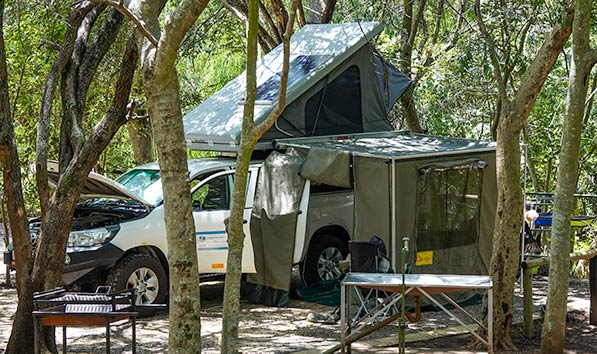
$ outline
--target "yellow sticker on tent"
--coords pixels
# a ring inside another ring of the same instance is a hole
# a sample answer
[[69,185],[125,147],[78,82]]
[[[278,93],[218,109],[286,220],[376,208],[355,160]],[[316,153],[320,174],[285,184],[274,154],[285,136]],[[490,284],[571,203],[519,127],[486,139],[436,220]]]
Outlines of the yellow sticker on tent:
[[416,266],[428,265],[432,265],[433,263],[433,251],[422,251],[424,252],[419,252],[417,253],[416,262]]

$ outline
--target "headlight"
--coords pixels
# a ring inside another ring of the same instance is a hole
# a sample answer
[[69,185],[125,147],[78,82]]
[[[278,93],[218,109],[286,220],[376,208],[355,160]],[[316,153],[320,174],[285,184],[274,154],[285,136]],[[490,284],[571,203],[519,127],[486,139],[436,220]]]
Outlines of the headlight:
[[109,227],[86,230],[74,231],[70,232],[67,247],[88,247],[99,246],[105,243],[115,235],[119,230],[119,226],[114,227]]

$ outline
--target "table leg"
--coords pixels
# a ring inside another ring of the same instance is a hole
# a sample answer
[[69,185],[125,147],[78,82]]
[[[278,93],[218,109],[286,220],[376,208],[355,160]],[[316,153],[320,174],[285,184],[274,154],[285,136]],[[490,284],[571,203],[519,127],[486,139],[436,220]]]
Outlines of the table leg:
[[[351,293],[354,288],[351,289],[352,285],[348,285],[346,288],[346,304],[347,308],[346,321],[346,337],[348,337],[351,333],[352,322],[351,309]],[[349,354],[351,354],[351,345],[350,341],[347,345],[346,352]]]
[[346,328],[346,287],[345,285],[341,285],[341,305],[340,312],[341,310],[340,327],[340,347],[341,353],[345,353]]
[[132,354],[136,354],[136,318],[134,315],[132,318]]
[[109,319],[107,319],[106,326],[106,353],[109,354],[110,354],[110,324]]
[[38,322],[37,317],[34,317],[33,319],[34,331],[34,352],[35,354],[39,354],[40,352],[38,334]]
[[63,326],[63,354],[67,354],[67,347],[66,343],[67,341],[66,326]]
[[488,352],[489,354],[493,353],[493,289],[491,288],[489,289],[488,290],[488,314],[487,318],[488,324],[487,322],[488,336]]

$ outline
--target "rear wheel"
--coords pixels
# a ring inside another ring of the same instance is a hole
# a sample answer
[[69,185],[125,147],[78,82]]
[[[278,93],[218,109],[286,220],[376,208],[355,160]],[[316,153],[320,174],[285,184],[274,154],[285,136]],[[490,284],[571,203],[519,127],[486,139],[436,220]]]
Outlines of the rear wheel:
[[311,242],[305,261],[301,264],[301,272],[304,282],[308,285],[324,280],[338,279],[341,275],[338,262],[345,259],[348,253],[348,247],[346,243],[336,236],[323,234],[319,236]]
[[138,253],[140,254],[131,254],[123,258],[117,265],[113,267],[108,277],[107,284],[117,291],[128,289],[135,288],[137,297],[136,302],[137,305],[153,304],[159,304],[164,302],[167,296],[168,282],[166,273],[158,260],[150,255]]

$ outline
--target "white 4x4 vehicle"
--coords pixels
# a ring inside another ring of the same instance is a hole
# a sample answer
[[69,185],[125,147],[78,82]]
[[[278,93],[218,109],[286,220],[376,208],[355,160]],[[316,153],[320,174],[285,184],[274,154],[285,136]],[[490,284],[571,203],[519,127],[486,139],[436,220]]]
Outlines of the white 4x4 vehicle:
[[[162,188],[158,163],[149,163],[135,168],[123,174],[114,181],[92,172],[82,194],[82,199],[76,209],[68,242],[63,278],[66,285],[74,284],[95,286],[105,284],[117,289],[136,287],[139,303],[161,303],[166,299],[168,288],[167,242],[162,201]],[[305,189],[301,206],[302,211],[308,207],[308,212],[300,213],[293,257],[293,264],[301,264],[301,273],[306,283],[339,277],[337,262],[347,255],[348,249],[347,245],[353,225],[353,195],[351,190],[340,190],[326,186],[313,186]],[[218,158],[189,160],[189,168],[200,273],[226,273],[227,237],[223,222],[229,215],[235,163],[233,159]],[[245,210],[245,220],[250,220],[260,163],[250,165]],[[247,236],[244,243],[242,271],[247,273],[255,272],[252,243],[250,237],[250,224],[246,222],[244,231]],[[39,230],[39,219],[29,224],[34,239]],[[57,166],[49,166],[50,178],[56,178]]]

